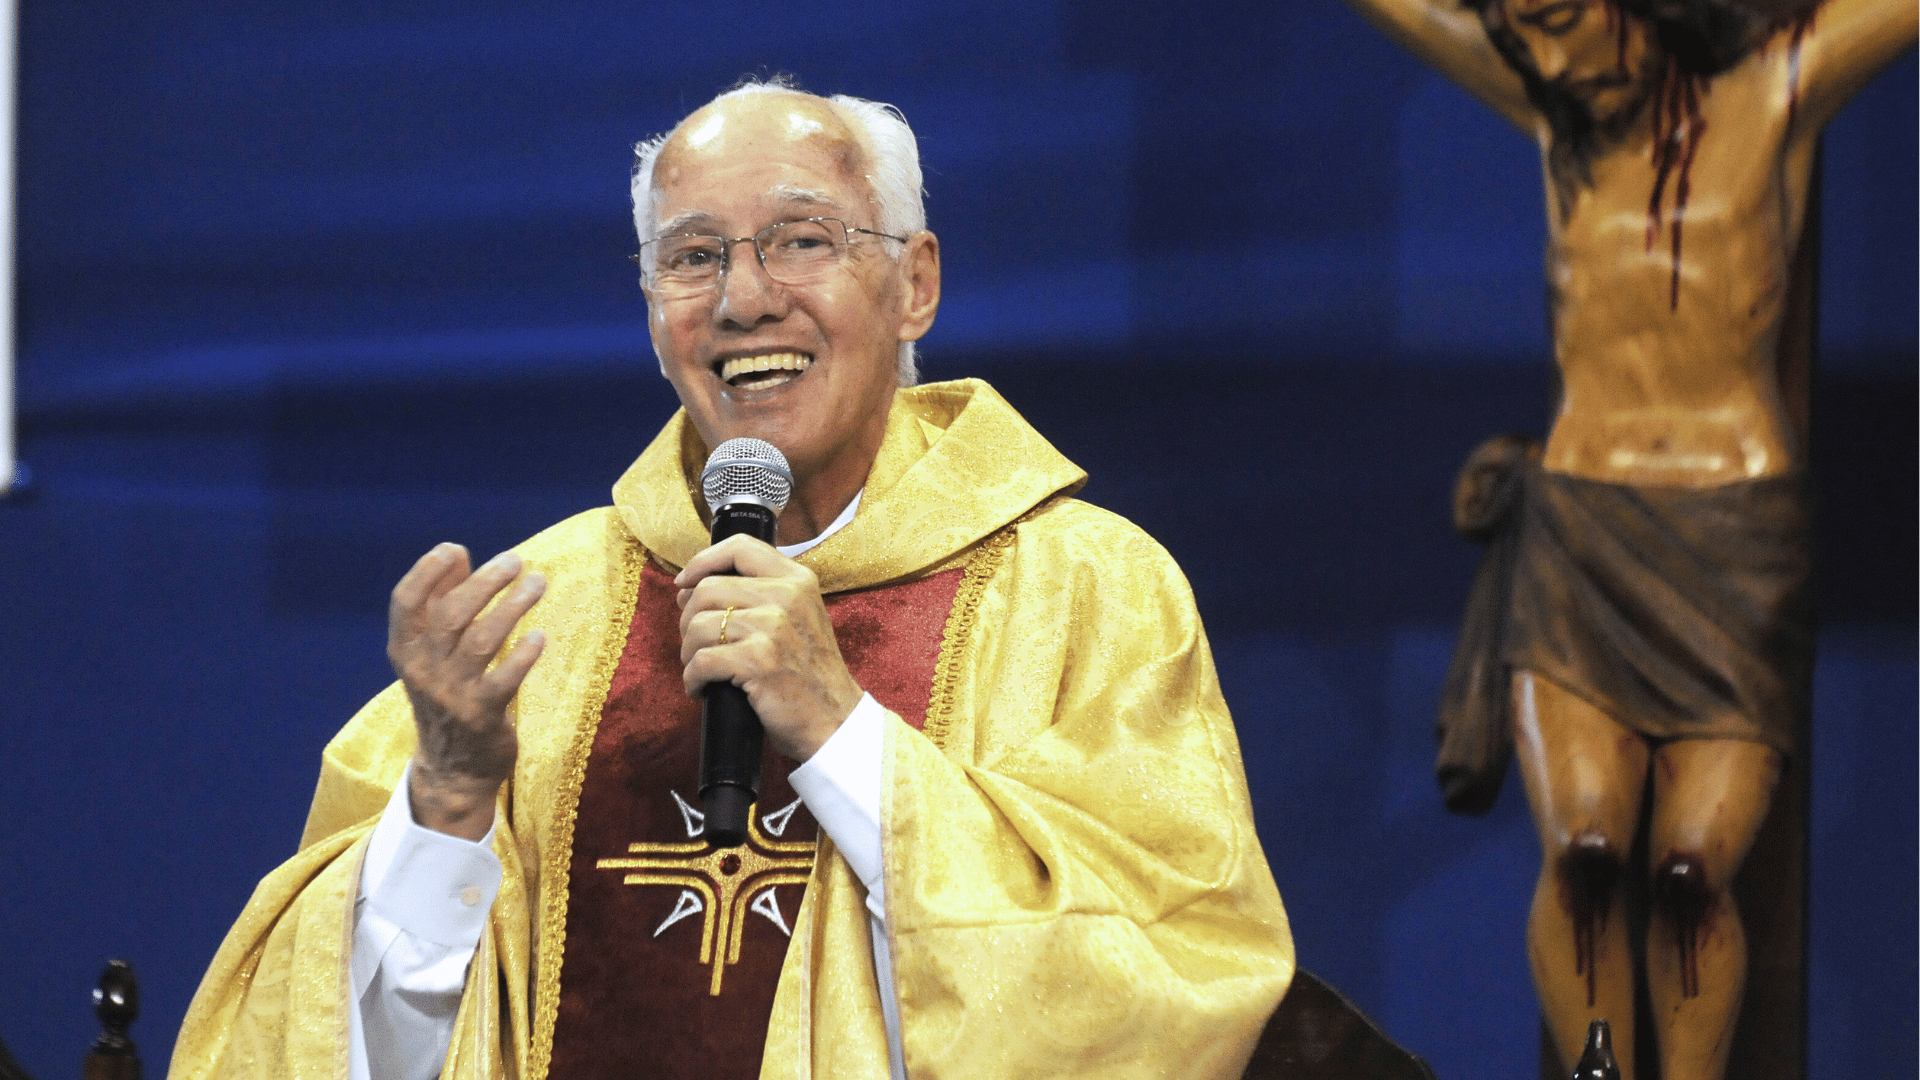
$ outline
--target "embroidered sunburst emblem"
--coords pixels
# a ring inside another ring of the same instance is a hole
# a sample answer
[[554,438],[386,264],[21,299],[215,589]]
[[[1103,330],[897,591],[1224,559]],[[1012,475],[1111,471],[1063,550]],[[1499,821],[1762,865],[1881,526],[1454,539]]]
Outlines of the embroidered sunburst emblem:
[[[633,843],[628,846],[629,857],[599,859],[595,865],[600,870],[626,870],[623,885],[677,885],[683,889],[673,909],[654,932],[656,937],[670,925],[697,914],[703,915],[699,961],[712,967],[710,996],[720,995],[725,967],[739,961],[745,915],[757,911],[791,936],[774,891],[778,885],[805,884],[814,860],[816,841],[779,841],[799,805],[797,798],[791,805],[761,817],[757,803],[749,811],[749,836],[745,845],[728,849],[711,849],[703,840],[693,839],[683,843]],[[673,791],[691,838],[699,835],[703,816]]]

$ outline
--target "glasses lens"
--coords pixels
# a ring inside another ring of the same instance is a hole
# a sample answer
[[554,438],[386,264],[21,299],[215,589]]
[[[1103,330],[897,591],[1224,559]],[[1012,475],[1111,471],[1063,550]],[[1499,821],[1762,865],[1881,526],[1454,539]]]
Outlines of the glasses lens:
[[707,287],[717,280],[725,258],[725,248],[721,237],[700,235],[662,237],[649,243],[641,261],[651,284],[674,289],[699,289]]
[[844,225],[836,219],[818,218],[777,224],[761,231],[757,239],[768,272],[776,280],[787,284],[809,280],[838,264],[844,255],[847,242]]

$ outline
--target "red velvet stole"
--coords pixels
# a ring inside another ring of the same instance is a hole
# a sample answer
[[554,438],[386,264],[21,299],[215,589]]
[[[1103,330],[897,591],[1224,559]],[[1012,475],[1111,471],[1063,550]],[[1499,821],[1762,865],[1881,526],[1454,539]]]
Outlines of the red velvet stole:
[[[585,771],[571,856],[561,987],[549,1076],[562,1080],[627,1076],[713,1080],[757,1077],[775,988],[813,858],[816,824],[786,779],[795,764],[768,749],[752,838],[741,848],[715,852],[697,839],[699,705],[684,694],[675,591],[670,577],[650,563],[643,569],[633,621],[598,724]],[[843,658],[860,685],[916,729],[923,728],[944,631],[963,572],[958,568],[916,581],[826,598]]]

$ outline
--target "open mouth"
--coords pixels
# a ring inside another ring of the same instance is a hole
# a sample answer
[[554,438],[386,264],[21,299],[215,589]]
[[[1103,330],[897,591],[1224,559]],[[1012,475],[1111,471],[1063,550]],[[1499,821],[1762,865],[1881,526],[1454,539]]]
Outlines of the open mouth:
[[795,379],[812,365],[813,357],[797,352],[778,352],[752,356],[733,358],[718,362],[715,366],[716,375],[730,386],[746,390],[770,389]]

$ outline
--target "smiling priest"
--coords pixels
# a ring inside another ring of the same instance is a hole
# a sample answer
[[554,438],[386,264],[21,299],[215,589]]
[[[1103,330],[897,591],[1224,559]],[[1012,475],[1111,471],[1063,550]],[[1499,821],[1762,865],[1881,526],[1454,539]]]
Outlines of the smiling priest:
[[[214,960],[181,1032],[171,1075],[340,1077],[1237,1077],[1294,970],[1289,925],[1254,830],[1239,751],[1189,588],[1166,552],[1128,522],[1070,497],[1086,479],[982,382],[914,386],[913,343],[932,326],[941,288],[938,241],[925,227],[915,138],[895,110],[856,98],[816,98],[775,81],[732,89],[639,150],[632,186],[652,344],[683,406],[613,489],[614,505],[566,521],[478,568],[451,543],[424,555],[393,591],[389,652],[399,677],[329,744],[300,852],[263,881]],[[716,849],[704,841],[696,788],[700,687],[725,680],[743,689],[767,731],[765,778],[744,845]],[[696,481],[711,448],[742,435],[772,442],[790,462],[794,488],[772,546],[742,535],[711,545]]]

